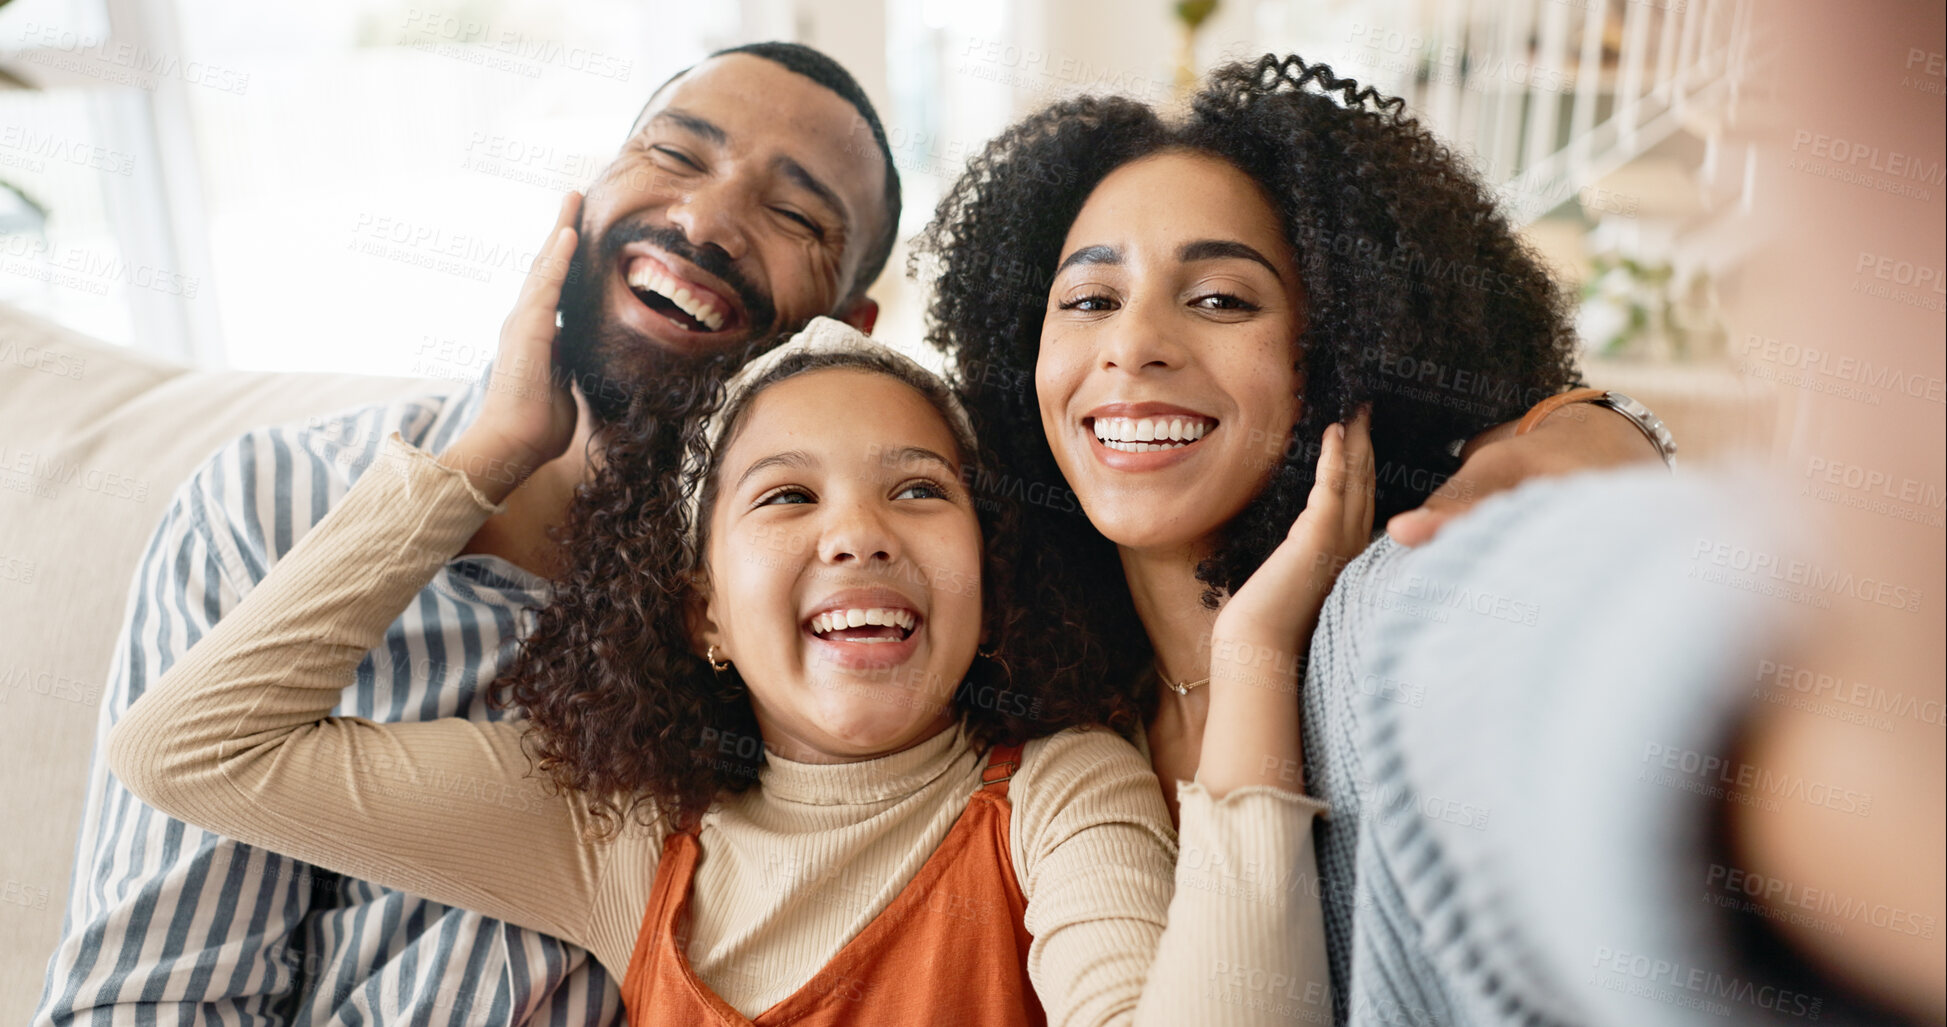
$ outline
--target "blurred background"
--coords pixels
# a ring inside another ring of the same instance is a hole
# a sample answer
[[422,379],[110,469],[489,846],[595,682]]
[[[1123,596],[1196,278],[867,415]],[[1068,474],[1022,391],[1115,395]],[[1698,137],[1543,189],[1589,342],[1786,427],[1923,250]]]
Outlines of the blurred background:
[[[1942,881],[1947,643],[1938,608],[1947,586],[1947,199],[1947,7],[1935,0],[1783,4],[1744,0],[736,0],[353,0],[300,6],[217,0],[17,0],[0,4],[0,779],[8,845],[0,854],[0,1017],[31,1007],[64,908],[106,661],[137,554],[183,475],[243,427],[426,390],[423,382],[254,372],[334,372],[470,381],[478,376],[561,195],[598,173],[657,84],[716,48],[769,38],[819,46],[854,71],[882,113],[906,189],[904,238],[917,233],[969,155],[1011,120],[1055,98],[1090,91],[1130,93],[1166,107],[1217,63],[1291,51],[1398,96],[1497,190],[1507,214],[1576,298],[1588,380],[1640,397],[1673,427],[1688,474],[1755,462],[1833,550],[1816,559],[1820,591],[1780,600],[1818,611],[1820,675],[1916,698],[1924,714],[1866,726],[1838,699],[1805,714],[1832,733],[1830,777],[1880,794],[1879,816],[1831,833],[1833,840],[1920,867],[1879,874],[1889,886]],[[1939,984],[1942,940],[1862,930],[1844,935],[1834,964],[1860,982],[1902,973]],[[873,292],[885,309],[876,334],[900,343],[919,336],[925,296],[898,253]],[[50,330],[20,310],[119,348]]]
[[[1578,295],[1592,381],[1652,398],[1698,457],[1772,444],[1792,434],[1803,389],[1780,388],[1774,367],[1741,368],[1745,341],[1723,311],[1772,226],[1753,204],[1757,149],[1738,134],[1739,115],[1768,50],[1762,10],[1750,0],[991,0],[740,0],[720,3],[365,0],[297,7],[218,0],[14,0],[0,15],[0,299],[117,344],[192,366],[470,378],[490,356],[500,323],[562,191],[580,185],[607,161],[654,86],[713,49],[759,38],[797,39],[827,50],[855,72],[882,111],[906,186],[906,237],[918,231],[968,154],[1009,121],[1056,97],[1087,91],[1124,91],[1167,105],[1211,65],[1268,51],[1295,52],[1399,96],[1499,189],[1511,216]],[[874,292],[886,310],[881,335],[917,335],[923,298],[898,255]],[[1893,183],[1913,192],[1914,214],[1940,217],[1940,165]]]

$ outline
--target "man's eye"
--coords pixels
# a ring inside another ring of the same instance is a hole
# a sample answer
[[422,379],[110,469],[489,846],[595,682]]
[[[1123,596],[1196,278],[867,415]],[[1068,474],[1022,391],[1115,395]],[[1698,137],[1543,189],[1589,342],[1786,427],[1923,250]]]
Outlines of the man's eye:
[[949,499],[950,495],[944,488],[935,482],[928,480],[921,480],[906,484],[895,494],[894,499]]
[[783,217],[799,225],[808,231],[816,238],[822,240],[825,236],[825,231],[820,225],[807,216],[788,208],[774,207],[773,210]]
[[1086,312],[1102,312],[1115,309],[1115,301],[1110,296],[1099,294],[1083,296],[1063,302],[1058,305],[1059,310],[1078,310]]
[[651,147],[651,152],[680,163],[689,170],[696,171],[702,171],[700,163],[678,149],[664,145],[656,145]]
[[752,506],[756,507],[789,504],[808,504],[815,501],[809,492],[799,486],[784,486],[769,491],[760,496]]

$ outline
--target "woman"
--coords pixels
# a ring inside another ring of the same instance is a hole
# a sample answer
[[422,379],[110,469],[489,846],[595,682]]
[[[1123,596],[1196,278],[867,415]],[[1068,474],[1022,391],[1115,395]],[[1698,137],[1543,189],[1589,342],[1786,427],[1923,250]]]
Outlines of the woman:
[[[328,715],[363,651],[513,487],[519,473],[554,458],[573,435],[572,399],[514,375],[497,376],[477,421],[437,458],[398,441],[255,591],[133,707],[110,736],[110,764],[145,802],[252,844],[559,936],[587,948],[620,979],[632,1022],[1038,1022],[1258,1022],[1323,1008],[1323,934],[1310,896],[1235,894],[1189,861],[1180,869],[1152,774],[1125,740],[989,699],[1004,681],[1070,716],[1093,703],[1014,640],[1060,629],[1037,618],[995,618],[986,581],[1006,579],[1002,507],[983,518],[964,487],[978,454],[969,422],[942,381],[836,322],[819,319],[793,342],[750,363],[729,382],[720,413],[667,439],[632,418],[603,430],[597,479],[577,497],[564,550],[571,565],[505,685],[532,710],[532,722],[378,724]],[[1320,807],[1266,774],[1258,754],[1297,759],[1296,710],[1221,668],[1209,731],[1230,746],[1185,794],[1183,840],[1205,864],[1248,868],[1272,881],[1305,880],[1312,866],[1305,827]],[[1365,489],[1345,483],[1366,442],[1360,428],[1331,433],[1317,494],[1254,590],[1240,590],[1217,634],[1242,640],[1308,628],[1325,591],[1307,569],[1356,548],[1371,528]],[[542,268],[563,265],[574,243],[572,198],[503,337],[498,367],[546,368],[555,296]],[[528,752],[536,753],[553,789],[531,779]],[[868,426],[846,416],[861,403],[876,411]],[[975,666],[982,635],[997,653]]]
[[[1083,671],[1145,723],[1150,755],[1162,781],[1190,780],[1213,749],[1204,735],[1213,658],[1235,655],[1209,631],[1224,604],[1272,552],[1313,486],[1312,463],[1327,426],[1369,404],[1380,515],[1416,507],[1455,473],[1458,446],[1572,383],[1574,342],[1562,292],[1519,242],[1479,180],[1391,100],[1298,60],[1269,58],[1215,71],[1184,123],[1169,124],[1140,102],[1092,97],[1057,104],[1014,126],[986,147],[940,206],[919,253],[938,290],[931,308],[933,339],[952,356],[969,409],[998,454],[997,483],[1027,483],[1076,502],[1029,506],[1014,604],[1029,608],[1087,594],[1081,636],[1136,641],[1090,652]],[[1344,746],[1326,751],[1321,740],[1351,737],[1340,710],[1307,693],[1306,761],[1286,769],[1286,780],[1331,800],[1335,816],[1320,828],[1320,856],[1336,983],[1344,981],[1351,956],[1351,877],[1358,783]],[[1308,658],[1325,658],[1306,631],[1251,651],[1259,672],[1294,685]],[[1622,441],[1586,454],[1596,464],[1654,457],[1635,429],[1614,418]]]
[[[1173,126],[1135,100],[1093,97],[1056,104],[1013,127],[988,146],[940,206],[919,254],[938,290],[931,308],[933,339],[951,354],[969,408],[999,457],[999,482],[1066,484],[1077,503],[1029,506],[1020,606],[1063,605],[1065,597],[1089,592],[1090,638],[1146,638],[1149,644],[1093,652],[1084,670],[1146,717],[1158,771],[1195,769],[1201,702],[1191,689],[1155,691],[1147,673],[1174,687],[1205,678],[1210,619],[1278,543],[1309,490],[1319,438],[1327,425],[1370,405],[1380,517],[1411,510],[1450,481],[1460,446],[1574,382],[1574,341],[1562,292],[1512,233],[1483,184],[1390,100],[1292,57],[1217,70],[1185,123]],[[1591,454],[1590,464],[1655,456],[1626,425],[1620,452]],[[1122,577],[1128,592],[1099,585]]]

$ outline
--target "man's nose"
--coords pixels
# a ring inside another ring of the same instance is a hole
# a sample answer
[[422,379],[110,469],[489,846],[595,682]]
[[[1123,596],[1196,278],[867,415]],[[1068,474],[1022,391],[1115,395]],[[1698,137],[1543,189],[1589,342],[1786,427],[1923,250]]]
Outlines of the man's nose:
[[743,219],[748,215],[748,206],[740,197],[740,192],[734,184],[712,183],[691,188],[669,206],[667,216],[695,247],[714,246],[735,262],[748,254],[749,242]]

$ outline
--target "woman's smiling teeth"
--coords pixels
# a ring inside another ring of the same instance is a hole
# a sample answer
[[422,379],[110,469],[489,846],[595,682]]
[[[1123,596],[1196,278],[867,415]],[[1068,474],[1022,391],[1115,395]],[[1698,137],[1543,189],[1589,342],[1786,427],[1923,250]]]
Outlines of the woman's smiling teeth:
[[719,331],[726,322],[726,314],[715,306],[711,298],[695,293],[661,271],[651,260],[637,259],[628,268],[627,282],[631,288],[640,292],[651,293],[665,300],[706,331]]
[[882,608],[852,608],[826,611],[811,617],[808,626],[813,634],[825,639],[858,642],[897,642],[909,637],[917,622],[917,616],[909,610]]
[[1200,439],[1215,425],[1215,420],[1194,416],[1135,418],[1095,418],[1092,428],[1096,437],[1106,448],[1124,452],[1142,453],[1184,447]]

